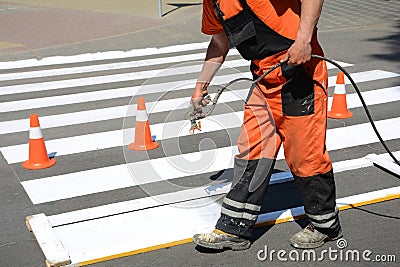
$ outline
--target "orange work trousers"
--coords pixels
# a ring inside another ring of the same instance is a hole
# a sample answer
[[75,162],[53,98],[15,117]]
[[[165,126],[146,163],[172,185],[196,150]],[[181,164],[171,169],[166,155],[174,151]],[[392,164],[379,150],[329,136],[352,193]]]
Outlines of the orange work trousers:
[[[328,93],[327,92],[327,70],[325,62],[317,59],[313,59],[304,65],[291,68],[287,76],[283,67],[275,70],[251,89],[244,107],[244,117],[240,135],[238,139],[239,154],[235,157],[239,159],[252,160],[264,158],[275,159],[282,144],[283,146],[285,158],[290,169],[296,176],[305,177],[326,173],[332,169],[332,164],[325,145],[326,138]],[[260,75],[271,66],[277,62],[269,58],[270,65],[266,62],[257,62],[257,65],[264,65],[264,70],[259,69],[252,72]]]

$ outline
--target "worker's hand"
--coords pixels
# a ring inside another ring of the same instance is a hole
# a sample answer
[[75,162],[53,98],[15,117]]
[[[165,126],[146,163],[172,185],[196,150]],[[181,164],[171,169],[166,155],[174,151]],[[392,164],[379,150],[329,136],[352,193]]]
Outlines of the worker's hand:
[[209,97],[208,92],[206,88],[206,86],[202,87],[201,87],[196,86],[192,95],[191,102],[191,111],[189,115],[191,117],[196,117],[201,118],[205,116],[204,112],[203,112],[202,108],[206,106],[211,102],[211,98]]
[[286,62],[287,60],[288,65],[299,65],[304,63],[310,60],[312,51],[311,45],[309,42],[305,41],[301,38],[298,37],[292,45],[288,50],[286,55],[281,59],[281,62]]

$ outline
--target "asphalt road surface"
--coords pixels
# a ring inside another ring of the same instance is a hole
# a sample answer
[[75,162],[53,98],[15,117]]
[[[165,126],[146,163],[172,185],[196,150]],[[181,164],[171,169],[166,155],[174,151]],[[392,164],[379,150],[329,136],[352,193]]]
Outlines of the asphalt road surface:
[[[304,219],[259,227],[252,248],[242,252],[204,250],[191,243],[190,238],[194,232],[212,229],[219,212],[219,203],[231,180],[232,162],[242,114],[242,99],[246,96],[249,83],[237,84],[224,94],[212,118],[203,121],[203,131],[193,136],[188,135],[188,122],[184,116],[195,80],[200,69],[208,38],[199,33],[201,6],[194,6],[180,18],[163,18],[170,21],[148,29],[104,38],[25,51],[23,47],[5,41],[16,52],[0,54],[0,209],[1,213],[0,266],[43,266],[48,255],[71,259],[72,266],[91,264],[95,266],[283,266],[377,266],[381,265],[396,266],[399,259],[400,177],[373,163],[367,155],[383,155],[384,162],[390,162],[372,130],[353,88],[346,84],[348,106],[354,117],[344,120],[329,119],[327,145],[334,165],[338,203],[347,208],[339,213],[345,236],[341,243],[331,242],[307,255],[289,246],[288,238],[307,224]],[[328,57],[342,63],[358,84],[380,132],[393,152],[400,151],[400,65],[399,42],[400,22],[396,17],[400,9],[399,1],[326,1],[319,25],[319,37]],[[259,223],[263,225],[289,212],[294,215],[302,206],[299,194],[281,155],[273,179],[275,183],[269,187]],[[38,114],[47,150],[58,161],[54,167],[37,171],[25,170],[20,164],[28,158],[29,116],[32,112]],[[129,150],[126,146],[134,140],[134,129],[137,118],[136,102],[139,96],[145,97],[152,133],[160,148],[146,152]],[[218,73],[214,82],[223,84],[236,77],[248,77],[248,64],[232,49],[224,67]],[[329,95],[333,97],[337,68],[329,66]],[[32,214],[38,225],[29,233],[24,219]],[[19,7],[22,12],[36,12],[37,6]],[[2,13],[18,12],[5,4]]]

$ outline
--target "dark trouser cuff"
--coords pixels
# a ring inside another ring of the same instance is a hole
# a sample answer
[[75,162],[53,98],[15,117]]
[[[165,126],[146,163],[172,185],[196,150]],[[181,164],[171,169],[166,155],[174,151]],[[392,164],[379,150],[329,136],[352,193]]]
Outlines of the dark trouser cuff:
[[329,233],[329,236],[340,230],[340,223],[338,215],[338,210],[336,206],[336,192],[333,172],[332,170],[327,173],[306,177],[299,177],[293,174],[296,183],[301,191],[305,212],[309,219],[316,229],[325,234]]

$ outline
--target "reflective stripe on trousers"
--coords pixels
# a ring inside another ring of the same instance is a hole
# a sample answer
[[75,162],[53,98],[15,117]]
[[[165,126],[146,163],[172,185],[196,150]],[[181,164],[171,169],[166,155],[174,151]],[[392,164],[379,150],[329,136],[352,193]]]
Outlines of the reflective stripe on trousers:
[[268,186],[275,161],[272,159],[263,158],[258,160],[246,160],[235,158],[234,171],[234,178],[231,189],[222,202],[221,215],[217,223],[216,228],[223,231],[243,237],[250,237],[260,211],[267,187]]

